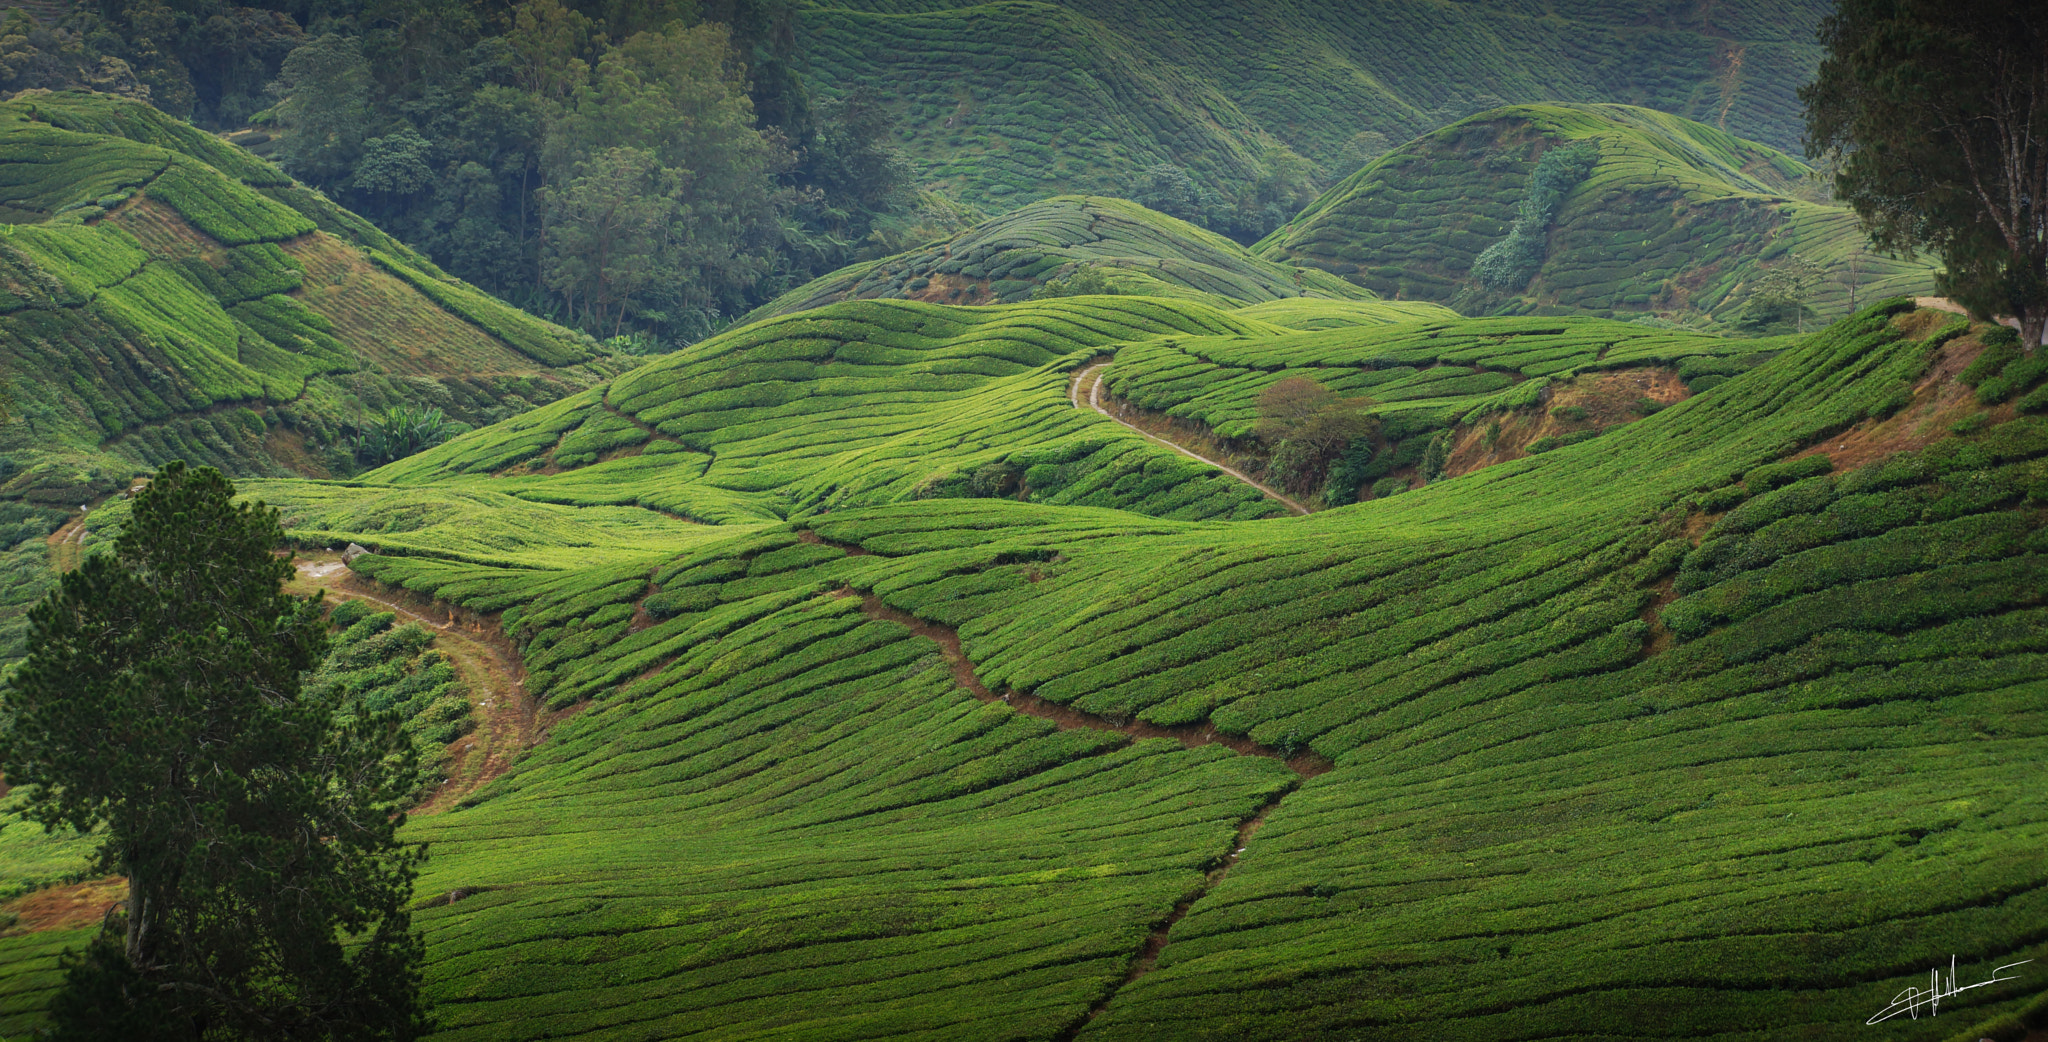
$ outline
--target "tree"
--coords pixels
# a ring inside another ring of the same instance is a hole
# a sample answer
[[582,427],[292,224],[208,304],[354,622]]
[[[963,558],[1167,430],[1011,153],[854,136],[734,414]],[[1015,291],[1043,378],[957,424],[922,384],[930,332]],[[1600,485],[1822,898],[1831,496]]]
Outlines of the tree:
[[[775,180],[794,158],[775,136],[757,129],[744,78],[721,25],[686,27],[677,22],[664,31],[640,33],[606,51],[589,83],[579,88],[548,127],[541,166],[550,187],[543,193],[545,247],[556,258],[591,256],[584,244],[603,239],[588,222],[611,211],[606,197],[635,176],[664,206],[653,227],[649,259],[640,269],[644,294],[612,292],[609,307],[597,323],[618,326],[626,301],[638,299],[650,319],[696,311],[739,310],[755,283],[774,263],[791,197]],[[557,289],[570,280],[598,277],[592,269],[569,275],[556,268],[547,281]],[[594,177],[582,198],[576,195],[574,181]],[[556,245],[563,234],[584,236],[576,245]],[[581,296],[587,314],[600,298]],[[628,159],[619,148],[646,157]]]
[[1117,295],[1120,291],[1099,268],[1079,264],[1074,271],[1063,277],[1050,280],[1039,286],[1033,293],[1031,299],[1040,300],[1089,295]]
[[1374,403],[1367,398],[1344,399],[1318,383],[1301,377],[1286,377],[1265,388],[1258,400],[1259,416],[1253,432],[1269,445],[1268,471],[1275,480],[1295,492],[1308,492],[1323,487],[1332,462],[1347,454],[1354,442],[1369,441],[1378,428],[1378,419],[1368,411]]
[[1819,32],[1827,51],[1815,81],[1799,91],[1806,108],[1806,148],[1810,154],[1840,153],[1835,195],[1853,206],[1877,247],[1899,253],[1930,251],[1944,260],[1940,289],[1984,319],[2003,312],[2017,317],[2025,344],[2038,345],[2048,321],[2048,8],[2003,0],[1842,0]]
[[1803,318],[1811,311],[1808,302],[1822,280],[1822,268],[1803,256],[1793,252],[1776,265],[1764,271],[1756,278],[1749,297],[1743,307],[1740,321],[1745,327],[1758,328],[1791,317],[1795,325],[1795,331],[1803,333]]
[[585,320],[618,335],[632,301],[657,274],[663,239],[680,206],[681,179],[675,172],[663,170],[653,152],[632,148],[608,148],[578,165],[573,179],[542,191],[551,230],[541,259],[548,287],[564,294],[573,308],[580,303]]
[[284,59],[279,77],[271,89],[284,97],[276,107],[277,118],[292,131],[278,144],[279,163],[296,176],[324,184],[336,184],[352,170],[369,122],[370,69],[356,38],[331,33],[300,46]]
[[103,832],[95,869],[127,876],[129,899],[92,946],[67,960],[67,982],[51,1010],[58,1038],[410,1039],[428,1027],[418,990],[421,949],[406,907],[423,850],[397,841],[400,802],[416,779],[411,747],[391,716],[339,718],[338,703],[301,691],[301,674],[322,659],[327,643],[320,604],[281,593],[292,562],[272,552],[283,538],[275,510],[231,503],[235,490],[216,470],[171,463],[133,500],[133,515],[110,555],[91,556],[30,613],[29,655],[5,694],[0,765],[12,785],[33,787],[24,816],[47,827]]

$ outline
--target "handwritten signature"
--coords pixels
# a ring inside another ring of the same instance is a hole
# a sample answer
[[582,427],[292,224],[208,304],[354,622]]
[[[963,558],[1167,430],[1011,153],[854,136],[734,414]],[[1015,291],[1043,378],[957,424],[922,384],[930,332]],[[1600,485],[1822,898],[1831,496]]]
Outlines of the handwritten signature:
[[2018,979],[2018,975],[1999,976],[2004,970],[2034,961],[2030,959],[1998,966],[1989,980],[1959,987],[1956,983],[1955,956],[1951,956],[1951,966],[1945,979],[1938,967],[1930,969],[1930,985],[1926,988],[1910,987],[1898,993],[1889,1005],[1866,1021],[1866,1025],[1873,1025],[1901,1014],[1906,1014],[1917,1020],[1923,1006],[1931,1017],[1937,1015],[1940,1001],[1967,991],[2008,980]]

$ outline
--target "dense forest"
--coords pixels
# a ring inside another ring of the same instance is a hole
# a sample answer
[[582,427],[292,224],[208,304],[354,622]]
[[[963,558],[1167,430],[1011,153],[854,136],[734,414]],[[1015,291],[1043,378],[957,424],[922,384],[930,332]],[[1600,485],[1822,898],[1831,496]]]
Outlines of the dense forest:
[[235,138],[429,255],[454,274],[534,311],[607,337],[639,331],[616,346],[642,352],[701,336],[727,317],[858,257],[896,252],[934,220],[949,230],[964,216],[936,199],[921,210],[883,108],[868,91],[821,98],[793,68],[792,0],[472,4],[451,0],[282,0],[242,8],[217,1],[108,0],[38,22],[22,10],[10,11],[0,34],[0,84],[12,89],[85,87],[135,96],[209,130],[251,129]]

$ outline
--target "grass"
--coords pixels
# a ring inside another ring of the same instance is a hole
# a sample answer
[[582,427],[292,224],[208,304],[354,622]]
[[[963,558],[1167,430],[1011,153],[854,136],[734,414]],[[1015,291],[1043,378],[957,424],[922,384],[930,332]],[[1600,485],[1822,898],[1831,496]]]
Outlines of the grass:
[[[1745,286],[1765,268],[1796,252],[1825,270],[1811,307],[1831,320],[1847,312],[1852,294],[1865,304],[1885,296],[1932,293],[1933,268],[1922,262],[1887,258],[1869,252],[1850,210],[1806,200],[1808,168],[1782,153],[1707,125],[1648,110],[1616,105],[1516,106],[1476,115],[1405,144],[1338,185],[1254,249],[1267,259],[1322,268],[1385,296],[1446,301],[1468,312],[1618,315],[1654,313],[1734,321],[1747,297]],[[1485,291],[1470,273],[1478,254],[1507,235],[1540,151],[1581,140],[1596,142],[1601,157],[1589,176],[1568,194],[1553,224],[1542,266],[1527,288],[1513,295]]]
[[1283,143],[1340,178],[1352,171],[1341,157],[1354,134],[1374,130],[1396,145],[1470,111],[1447,108],[1486,95],[1509,101],[1625,102],[1676,113],[1790,150],[1798,146],[1801,110],[1794,93],[1820,59],[1814,35],[1825,4],[1720,3],[1710,17],[1693,11],[1646,16],[1629,3],[1592,3],[1540,10],[1498,5],[1359,4],[1314,0],[1214,7],[1150,0],[1112,5],[1084,2],[959,4],[948,0],[836,0],[805,7],[794,23],[803,68],[825,90],[839,94],[865,85],[890,103],[920,183],[934,183],[991,210],[1068,193],[1111,194],[1145,167],[1166,161],[1186,167],[1196,180],[1231,197],[1257,180],[1262,152]]

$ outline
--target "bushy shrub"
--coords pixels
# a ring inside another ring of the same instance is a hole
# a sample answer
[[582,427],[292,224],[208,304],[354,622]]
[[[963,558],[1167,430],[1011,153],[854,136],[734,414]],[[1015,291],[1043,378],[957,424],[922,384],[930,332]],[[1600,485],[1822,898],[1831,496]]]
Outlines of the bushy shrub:
[[1471,273],[1486,288],[1505,291],[1519,291],[1533,278],[1545,259],[1547,234],[1566,195],[1585,179],[1599,159],[1599,144],[1588,139],[1569,146],[1550,148],[1538,162],[1509,234],[1480,253],[1473,263]]
[[1370,490],[1371,497],[1375,499],[1385,498],[1407,492],[1411,489],[1409,479],[1395,476],[1388,476],[1374,482]]

